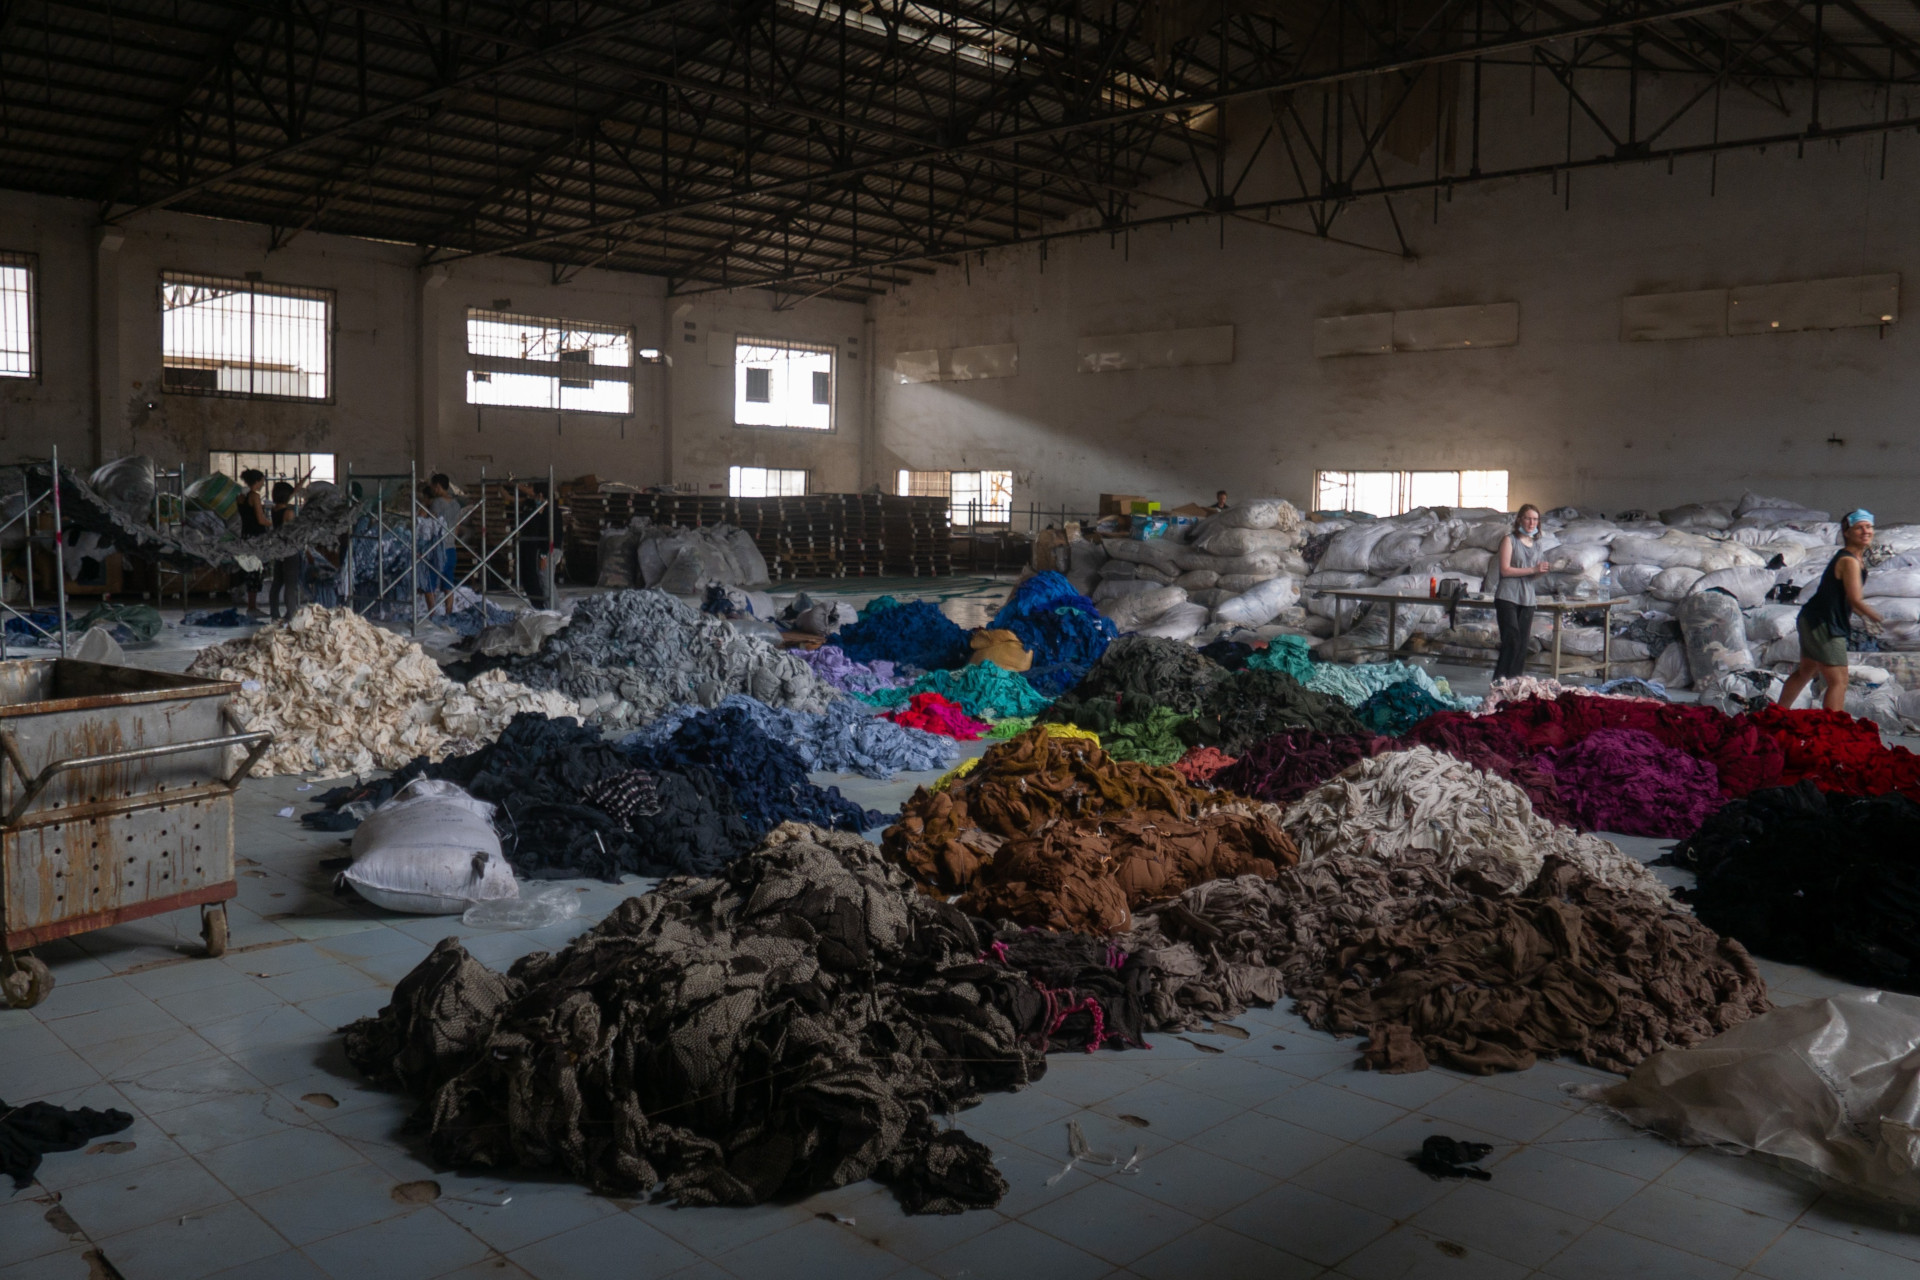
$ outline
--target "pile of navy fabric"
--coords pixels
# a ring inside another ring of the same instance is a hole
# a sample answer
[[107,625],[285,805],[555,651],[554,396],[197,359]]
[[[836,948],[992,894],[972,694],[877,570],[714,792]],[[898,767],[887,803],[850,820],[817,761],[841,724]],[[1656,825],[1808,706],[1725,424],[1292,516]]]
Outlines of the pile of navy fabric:
[[863,663],[884,660],[925,670],[952,669],[966,664],[971,654],[968,633],[946,617],[935,603],[915,600],[874,611],[871,606],[861,620],[833,634],[826,643],[839,647],[852,662]]
[[1023,581],[988,626],[1011,631],[1032,654],[1032,666],[1024,675],[1041,695],[1055,699],[1079,682],[1117,636],[1115,624],[1101,615],[1092,601],[1076,591],[1062,574],[1047,570]]
[[640,738],[618,748],[634,766],[653,772],[681,772],[698,767],[711,769],[731,790],[736,807],[756,839],[786,821],[802,822],[835,830],[861,832],[888,824],[895,816],[865,809],[844,797],[837,787],[818,787],[809,780],[807,764],[793,747],[768,735],[751,711],[739,705],[723,705],[683,719],[670,734],[654,742]]
[[[419,758],[391,776],[358,786],[337,788],[315,798],[325,809],[303,816],[303,825],[325,830],[350,830],[358,821],[341,811],[352,801],[382,804],[412,779],[423,776],[451,780],[496,807],[494,820],[505,854],[519,876],[537,879],[589,877],[616,883],[622,873],[650,876],[676,874],[710,875],[753,846],[758,835],[740,815],[731,787],[713,770],[696,764],[668,770],[642,770],[612,742],[574,720],[524,713],[516,717],[497,741],[471,754],[434,763]],[[607,795],[623,786],[648,794],[648,803],[635,809],[605,807]]]
[[[769,738],[792,747],[808,772],[854,773],[885,780],[900,772],[947,770],[959,753],[953,739],[900,725],[876,715],[874,708],[854,698],[835,702],[818,714],[770,706],[744,694],[734,694],[721,701],[720,708],[736,708]],[[689,720],[709,713],[696,707],[682,706],[619,741],[628,750],[650,750],[668,741]]]

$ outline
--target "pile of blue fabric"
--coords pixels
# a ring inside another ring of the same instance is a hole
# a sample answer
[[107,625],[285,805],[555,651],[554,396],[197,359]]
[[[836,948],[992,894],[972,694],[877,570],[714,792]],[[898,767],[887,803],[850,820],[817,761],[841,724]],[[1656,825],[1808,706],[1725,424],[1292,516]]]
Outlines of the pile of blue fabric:
[[789,820],[840,830],[861,832],[889,823],[891,815],[865,810],[842,795],[837,787],[818,788],[809,780],[806,762],[793,747],[768,735],[750,710],[736,705],[719,707],[685,718],[671,734],[656,743],[637,742],[622,748],[637,767],[648,770],[683,772],[696,766],[709,769],[732,790],[736,808],[756,837]]
[[1079,682],[1117,635],[1115,624],[1101,615],[1091,600],[1077,592],[1063,575],[1048,570],[1019,583],[1012,597],[990,623],[991,627],[1011,631],[1033,655],[1033,665],[1025,674],[1029,683],[1043,696],[1054,699]]
[[924,601],[900,603],[875,611],[878,600],[862,614],[861,620],[828,637],[827,643],[839,647],[852,662],[863,663],[884,660],[928,670],[950,669],[966,664],[970,655],[969,634],[946,617],[935,603]]
[[[958,751],[952,739],[899,725],[879,717],[857,698],[833,702],[822,715],[772,707],[744,694],[734,694],[722,701],[719,709],[737,709],[767,737],[791,746],[809,772],[855,773],[878,779],[891,778],[895,772],[944,770],[953,764]],[[619,741],[628,750],[651,750],[669,741],[689,721],[714,712],[683,705]]]

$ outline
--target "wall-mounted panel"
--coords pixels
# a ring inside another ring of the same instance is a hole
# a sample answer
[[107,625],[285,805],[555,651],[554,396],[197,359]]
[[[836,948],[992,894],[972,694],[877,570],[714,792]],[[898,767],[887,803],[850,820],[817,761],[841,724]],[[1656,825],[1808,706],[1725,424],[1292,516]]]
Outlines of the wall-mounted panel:
[[1511,346],[1518,341],[1519,304],[1512,302],[1393,312],[1393,349],[1404,352]]
[[1621,299],[1620,340],[1625,341],[1663,341],[1725,336],[1727,332],[1728,290],[1719,289],[1631,296]]
[[1100,373],[1126,370],[1224,364],[1233,363],[1233,325],[1083,337],[1078,342],[1079,372]]
[[1738,287],[1729,291],[1727,332],[1738,335],[1875,326],[1896,322],[1898,315],[1899,274],[1895,273]]
[[956,348],[948,353],[948,379],[956,381],[1013,377],[1018,373],[1018,345],[1009,343]]
[[936,349],[897,352],[895,358],[895,371],[898,382],[902,384],[936,382],[941,380],[941,368],[940,351]]
[[1320,357],[1391,353],[1393,349],[1394,314],[1389,312],[1317,318],[1314,322],[1313,355]]

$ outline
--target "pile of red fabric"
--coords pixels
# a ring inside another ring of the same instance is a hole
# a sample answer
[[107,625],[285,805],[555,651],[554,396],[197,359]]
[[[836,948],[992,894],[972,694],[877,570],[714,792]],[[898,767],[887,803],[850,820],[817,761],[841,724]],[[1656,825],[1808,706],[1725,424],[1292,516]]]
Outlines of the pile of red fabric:
[[1212,746],[1193,747],[1171,766],[1196,786],[1211,782],[1219,773],[1235,764],[1237,760]]
[[990,727],[987,723],[971,718],[960,705],[939,694],[922,693],[913,695],[907,706],[886,714],[884,718],[902,726],[963,740],[979,739]]
[[1837,794],[1870,796],[1898,792],[1920,801],[1920,756],[1903,747],[1885,747],[1876,724],[1841,712],[1821,710],[1785,710],[1773,704],[1742,717],[1771,739],[1783,754],[1783,766],[1777,785],[1790,785],[1810,778],[1820,790]]

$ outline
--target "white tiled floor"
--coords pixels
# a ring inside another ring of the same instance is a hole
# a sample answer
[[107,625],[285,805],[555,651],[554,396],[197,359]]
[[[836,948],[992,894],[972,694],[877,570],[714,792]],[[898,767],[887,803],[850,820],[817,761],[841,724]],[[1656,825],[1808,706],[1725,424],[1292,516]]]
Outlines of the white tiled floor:
[[[233,950],[220,961],[201,958],[191,913],[94,933],[45,950],[60,985],[39,1009],[0,1013],[0,1098],[123,1108],[136,1116],[128,1152],[50,1155],[36,1185],[0,1202],[0,1280],[97,1280],[96,1253],[128,1280],[223,1276],[281,1280],[541,1277],[545,1280],[975,1277],[1415,1280],[1422,1277],[1711,1278],[1909,1280],[1920,1273],[1920,1236],[1880,1211],[1858,1207],[1755,1163],[1646,1138],[1561,1090],[1611,1077],[1566,1063],[1485,1079],[1439,1071],[1390,1077],[1354,1071],[1354,1052],[1279,1009],[1241,1018],[1250,1038],[1154,1036],[1152,1051],[1056,1056],[1034,1089],[992,1097],[957,1123],[993,1146],[1012,1191],[995,1211],[909,1219],[871,1182],[790,1204],[696,1211],[600,1198],[572,1184],[521,1175],[470,1176],[433,1168],[404,1127],[410,1103],[360,1083],[333,1029],[384,1004],[391,985],[448,933],[492,965],[560,944],[644,884],[580,884],[582,921],[543,933],[471,933],[455,919],[387,917],[334,894],[318,860],[341,852],[334,837],[307,833],[274,811],[310,799],[293,778],[250,782],[241,795],[241,897],[232,905]],[[1432,1132],[1493,1143],[1491,1183],[1431,1182],[1404,1160]],[[1063,1174],[1067,1120],[1077,1119],[1097,1152],[1144,1155],[1136,1172],[1084,1166]],[[1778,1002],[1848,989],[1811,971],[1764,964]],[[913,783],[832,779],[867,804],[894,808]],[[396,1185],[430,1177],[442,1188],[434,1204],[397,1201]],[[1650,858],[1658,841],[1621,842]]]

